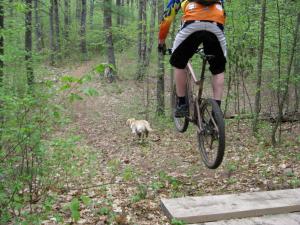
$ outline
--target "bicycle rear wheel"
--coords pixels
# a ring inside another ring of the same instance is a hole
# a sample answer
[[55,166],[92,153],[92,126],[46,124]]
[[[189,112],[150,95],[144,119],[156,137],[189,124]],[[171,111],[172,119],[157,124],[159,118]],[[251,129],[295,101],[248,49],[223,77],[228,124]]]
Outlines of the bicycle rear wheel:
[[[198,115],[197,122],[198,129],[197,131],[198,147],[202,157],[202,159],[206,166],[211,169],[215,169],[219,167],[222,162],[224,156],[225,146],[225,126],[223,116],[221,111],[218,105],[215,100],[211,99],[204,99],[201,104],[198,110],[200,110],[200,119]],[[200,131],[200,123],[202,129]]]
[[[179,118],[174,116],[174,112],[176,105],[178,101],[178,98],[176,92],[176,85],[174,85],[173,88],[172,94],[174,99],[172,104],[173,114],[173,118],[175,126],[177,131],[183,133],[187,130],[189,123],[189,121],[187,117],[185,117]],[[188,103],[188,95],[186,95],[186,100]]]

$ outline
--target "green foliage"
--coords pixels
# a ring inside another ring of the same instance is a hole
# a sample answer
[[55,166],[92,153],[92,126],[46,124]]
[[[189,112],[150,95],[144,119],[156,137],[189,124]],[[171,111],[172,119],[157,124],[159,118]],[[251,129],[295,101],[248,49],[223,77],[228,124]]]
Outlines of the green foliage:
[[98,74],[102,74],[104,73],[106,68],[109,68],[113,70],[114,71],[116,71],[116,68],[111,64],[102,63],[98,65],[94,68],[94,72],[95,70]]
[[121,163],[122,162],[118,159],[112,159],[114,160],[110,160],[108,163],[108,168],[111,173],[115,175],[117,175],[119,172],[120,167]]
[[156,181],[152,183],[151,186],[152,190],[157,191],[158,191],[165,187],[165,184],[160,181]]
[[290,185],[294,188],[299,188],[300,186],[300,179],[296,177],[293,178],[293,179],[289,181]]
[[165,182],[166,184],[171,186],[172,190],[177,190],[175,191],[179,190],[182,184],[181,185],[181,181],[180,181],[176,178],[172,176],[166,174],[166,172],[162,171],[160,171],[159,174],[159,179],[161,182]]
[[[33,34],[33,59],[32,66],[34,70],[35,80],[33,87],[28,87],[27,83],[24,41],[24,14],[28,9],[23,1],[5,1],[5,29],[0,31],[4,38],[4,55],[0,57],[4,62],[4,78],[0,91],[0,224],[41,224],[41,218],[47,218],[52,212],[52,208],[56,201],[55,196],[45,197],[47,188],[54,186],[61,186],[72,178],[81,178],[85,167],[79,163],[81,158],[88,158],[92,168],[96,160],[91,152],[86,149],[77,149],[81,138],[72,134],[55,134],[61,125],[65,125],[70,121],[64,100],[57,100],[58,96],[64,95],[72,102],[100,94],[95,88],[87,87],[87,83],[93,80],[94,73],[103,74],[107,68],[117,71],[112,65],[104,63],[97,65],[92,73],[80,78],[68,75],[61,76],[60,79],[52,79],[56,69],[48,66],[49,57],[53,52],[49,48],[49,1],[40,2],[39,10],[43,29],[45,46],[41,52],[37,51],[35,44],[37,37]],[[228,45],[228,73],[233,75],[233,81],[238,87],[240,77],[245,78],[251,95],[257,91],[250,85],[255,81],[259,38],[259,25],[261,5],[257,1],[228,1],[226,5],[227,15],[226,33]],[[263,86],[260,91],[269,90],[273,96],[277,92],[281,94],[286,89],[287,74],[296,16],[300,1],[286,1],[279,0],[279,7],[280,17],[278,17],[276,6],[272,1],[268,1],[265,48],[263,71]],[[121,10],[113,6],[113,18],[117,13],[124,16],[124,26],[113,25],[113,35],[115,52],[119,53],[117,57],[117,65],[123,69],[118,71],[123,78],[132,79],[135,73],[137,57],[136,45],[137,34],[136,29],[138,22],[136,9],[125,6]],[[71,1],[71,21],[69,36],[66,41],[62,36],[66,31],[62,24],[59,28],[64,28],[60,38],[61,49],[54,52],[55,65],[60,66],[69,61],[75,61],[81,58],[79,45],[80,39],[78,32],[80,28],[79,21],[73,18],[76,1]],[[94,24],[87,26],[87,42],[89,53],[95,53],[103,61],[107,48],[103,27],[102,3],[96,2],[94,17]],[[181,182],[177,178],[161,172],[158,179],[151,184],[150,188],[155,191],[170,187],[174,196],[180,195]],[[269,154],[276,157],[278,153],[275,148],[270,148],[268,137],[271,127],[269,123],[261,122],[259,129],[259,135],[260,149],[256,156],[262,158]],[[127,166],[121,171],[121,161],[113,160],[108,165],[110,172],[115,176],[120,174],[125,181],[131,181],[136,179],[137,173],[133,167]],[[68,208],[71,212],[72,219],[76,222],[80,219],[80,203],[88,207],[92,203],[90,198],[84,195],[77,199],[73,199]],[[134,104],[128,107],[124,106],[126,114],[141,113],[144,98],[139,97],[131,100]],[[157,128],[161,130],[173,129],[173,123],[169,117],[156,117]],[[123,93],[125,88],[118,84],[103,87],[105,92],[118,95]],[[147,186],[140,185],[136,193],[133,197],[133,201],[138,201],[147,197]],[[287,173],[287,178],[290,185],[294,187],[300,187],[300,180],[292,173]],[[42,208],[38,213],[28,211],[28,205],[40,199]],[[104,215],[113,215],[110,203],[104,205],[99,214]],[[237,102],[239,96],[236,89],[229,97],[229,103]],[[228,171],[233,172],[237,170],[237,164],[230,163],[225,166]],[[293,76],[290,80],[290,84],[299,85],[300,76]],[[52,215],[59,224],[63,224],[62,214]],[[62,21],[64,5],[59,5],[60,14],[60,21]],[[295,146],[291,141],[285,141],[286,147]],[[236,182],[235,178],[231,178],[227,181],[232,184]],[[155,76],[156,67],[152,66],[152,76]],[[262,170],[261,175],[268,176],[267,170]],[[300,156],[297,152],[295,160],[300,161]],[[295,61],[299,58],[299,52],[296,52]],[[156,60],[156,51],[154,53],[152,60]],[[278,77],[279,65],[282,73]],[[171,224],[182,224],[175,220]],[[282,35],[280,44],[278,34]],[[38,25],[33,21],[34,28]],[[278,51],[281,43],[281,52]]]
[[230,162],[226,164],[226,168],[228,172],[235,172],[237,170],[237,166],[236,163],[232,162]]
[[136,194],[131,197],[131,201],[134,203],[138,202],[146,198],[147,194],[147,189],[148,189],[146,185],[141,184],[138,186],[138,190]]
[[106,207],[101,207],[98,213],[100,214],[98,215],[109,215],[110,211],[111,212],[110,208]]
[[[96,90],[83,85],[91,80],[91,75],[87,75],[79,79],[71,76],[62,76],[60,88],[55,82],[47,81],[41,84],[36,84],[33,92],[28,94],[24,90],[15,93],[13,89],[5,88],[0,89],[0,97],[1,101],[0,114],[1,125],[0,130],[0,205],[2,206],[0,210],[1,224],[12,219],[11,211],[21,211],[29,204],[30,196],[35,196],[38,198],[46,193],[38,190],[47,190],[48,186],[56,185],[60,180],[56,178],[54,179],[53,175],[62,173],[69,178],[82,174],[83,168],[78,166],[78,162],[73,159],[81,156],[82,151],[74,151],[80,138],[74,135],[55,138],[51,136],[54,130],[61,125],[65,125],[69,120],[63,105],[53,100],[53,96],[58,96],[62,91],[68,93],[67,97],[72,100],[82,99],[85,96],[94,96],[98,94]],[[24,223],[27,221],[39,221],[39,218],[52,212],[52,206],[55,200],[51,197],[43,199],[43,210],[40,215],[32,213],[24,217]],[[76,204],[73,201],[72,208],[74,216],[74,221],[78,219],[75,208]],[[87,205],[88,199],[83,197],[82,201]],[[29,186],[34,186],[34,189],[29,189]],[[32,190],[32,192],[25,191],[23,190]],[[18,217],[12,220],[17,221]],[[17,194],[24,192],[22,195]],[[90,163],[93,163],[91,158]],[[30,201],[37,201],[33,199]]]
[[80,203],[78,199],[76,198],[72,199],[72,200],[70,204],[71,216],[71,218],[75,221],[73,222],[77,222],[80,218]]
[[297,153],[296,156],[296,160],[300,161],[300,153]]
[[[25,205],[29,199],[29,195],[34,193],[26,193],[23,195],[19,195],[24,189],[28,188],[28,185],[36,185],[37,190],[44,184],[44,180],[40,178],[45,174],[47,168],[43,162],[47,155],[47,150],[42,140],[47,133],[51,132],[57,116],[58,107],[56,107],[49,101],[51,93],[49,90],[42,90],[36,89],[34,95],[18,95],[4,89],[0,89],[1,102],[0,115],[1,120],[0,143],[1,148],[0,161],[0,204],[2,207],[0,210],[0,215],[4,215],[3,220],[10,218],[9,214],[11,209],[16,210],[21,210]],[[51,203],[46,203],[45,210],[50,209],[46,206]],[[36,183],[34,182],[40,179],[40,182]]]
[[51,196],[48,196],[44,202],[43,206],[46,212],[51,212],[53,204],[55,203],[55,199]]
[[171,221],[171,225],[184,225],[187,224],[183,221],[179,220],[175,218],[174,217]]
[[81,201],[82,201],[84,205],[88,206],[92,203],[92,199],[87,196],[83,196],[85,195],[81,196]]
[[136,23],[131,23],[126,26],[122,27],[113,27],[113,39],[115,48],[117,52],[126,52],[135,45],[136,39]]
[[82,96],[89,96],[87,97],[98,96],[99,92],[94,88],[90,87],[83,87],[83,83],[84,84],[92,80],[92,76],[91,74],[87,74],[81,78],[77,78],[72,76],[66,75],[60,78],[62,84],[60,88],[61,91],[67,91],[70,102],[73,102],[78,100],[82,100],[85,98]]
[[128,167],[127,165],[123,171],[122,176],[125,182],[126,181],[130,181],[135,179],[136,177],[136,171],[132,167],[128,165]]
[[239,181],[235,178],[232,177],[228,178],[227,182],[229,182],[227,183],[231,185],[236,183]]

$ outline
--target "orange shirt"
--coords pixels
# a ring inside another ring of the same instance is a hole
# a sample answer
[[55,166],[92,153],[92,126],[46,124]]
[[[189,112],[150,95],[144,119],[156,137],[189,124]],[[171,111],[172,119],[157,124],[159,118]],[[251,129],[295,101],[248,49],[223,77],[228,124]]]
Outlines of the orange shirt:
[[[183,22],[193,20],[200,20],[211,21],[219,23],[225,25],[225,13],[223,8],[221,4],[216,4],[209,6],[204,6],[198,3],[194,2],[190,2],[187,0],[170,0],[166,10],[165,10],[163,18],[160,24],[159,36],[159,40],[165,40],[169,31],[170,26],[181,7],[184,14],[182,18]],[[222,2],[224,1],[219,1]]]
[[223,8],[220,4],[216,4],[209,6],[205,6],[195,2],[186,2],[186,4],[183,4],[182,7],[184,14],[182,18],[183,21],[198,20],[202,20],[211,21],[219,23],[223,25],[225,24],[225,14]]

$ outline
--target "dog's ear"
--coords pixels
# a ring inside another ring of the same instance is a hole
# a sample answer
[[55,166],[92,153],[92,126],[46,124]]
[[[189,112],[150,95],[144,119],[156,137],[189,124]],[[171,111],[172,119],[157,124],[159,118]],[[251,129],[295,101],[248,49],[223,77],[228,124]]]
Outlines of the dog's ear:
[[131,123],[136,119],[133,118],[131,118],[126,121],[126,125],[131,125]]

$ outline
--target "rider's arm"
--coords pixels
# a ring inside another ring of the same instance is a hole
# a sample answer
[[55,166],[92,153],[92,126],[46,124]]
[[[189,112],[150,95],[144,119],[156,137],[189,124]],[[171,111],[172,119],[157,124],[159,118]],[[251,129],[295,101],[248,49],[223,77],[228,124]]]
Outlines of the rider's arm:
[[159,35],[159,42],[163,44],[167,36],[171,25],[176,15],[180,9],[182,0],[170,0],[164,12],[163,17],[163,18],[160,24]]

